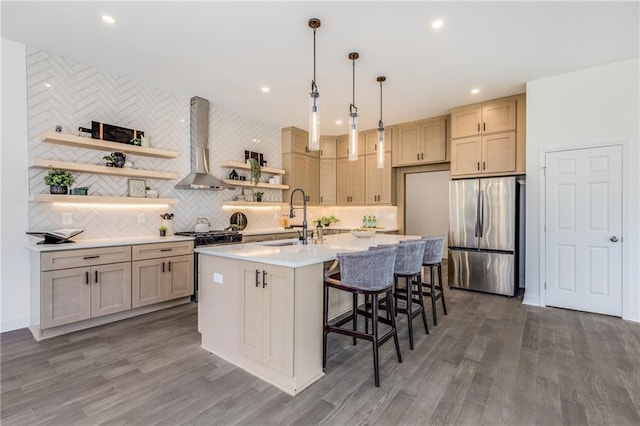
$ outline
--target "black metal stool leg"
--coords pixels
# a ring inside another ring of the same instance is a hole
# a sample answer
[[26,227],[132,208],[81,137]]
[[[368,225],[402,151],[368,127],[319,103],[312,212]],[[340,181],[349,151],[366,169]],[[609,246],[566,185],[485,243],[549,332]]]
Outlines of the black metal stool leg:
[[373,339],[372,344],[373,350],[374,372],[374,376],[375,386],[378,387],[380,386],[379,381],[379,372],[378,339],[378,304],[377,299],[372,301],[372,327]]
[[388,312],[389,318],[391,322],[391,325],[394,331],[394,339],[396,350],[398,361],[402,364],[402,358],[400,350],[399,341],[397,330],[395,317],[395,313],[393,301],[394,297],[390,290],[386,294],[387,306],[389,306]]
[[421,314],[426,334],[429,334],[429,331],[427,323],[426,314],[426,310],[424,304],[424,298],[422,290],[422,278],[420,273],[412,280],[412,285],[415,284],[417,285],[418,298],[420,306],[422,310]]
[[[369,295],[364,294],[364,308],[365,312],[369,312],[370,307],[369,302]],[[367,316],[364,316],[365,326],[365,333],[368,334],[369,332],[369,322]]]
[[328,299],[329,287],[325,285],[324,287],[323,308],[323,372],[326,368],[327,358],[327,341],[328,329],[327,331],[328,323]]
[[[357,294],[354,293],[352,296],[352,306],[353,304],[352,317],[353,331],[357,331]],[[353,340],[353,346],[357,345],[357,339],[354,335]]]
[[441,294],[441,298],[444,314],[447,315],[447,311],[445,301],[444,291],[444,287],[442,279],[442,269],[441,264],[438,264],[438,275],[439,283]]
[[414,348],[413,330],[412,295],[412,289],[413,285],[410,281],[409,277],[406,277],[407,299],[407,306],[406,308],[408,316],[407,318],[408,322],[408,326],[410,349],[413,350]]
[[434,275],[433,266],[429,266],[430,270],[430,293],[432,307],[432,311],[434,323],[434,326],[437,326],[436,300],[435,294]]

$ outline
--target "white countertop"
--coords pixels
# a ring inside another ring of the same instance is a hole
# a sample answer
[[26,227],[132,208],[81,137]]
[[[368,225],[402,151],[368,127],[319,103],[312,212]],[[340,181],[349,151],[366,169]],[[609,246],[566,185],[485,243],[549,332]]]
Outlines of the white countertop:
[[[300,227],[296,227],[292,228],[282,228],[246,230],[238,231],[242,234],[248,236],[258,235],[275,234],[296,232],[298,230],[302,231]],[[332,226],[322,228],[326,231],[328,230],[349,231],[357,227]],[[399,228],[377,228],[378,232],[382,233],[399,231]],[[315,227],[308,226],[308,231],[315,230]]]
[[41,252],[67,250],[93,248],[109,246],[115,246],[141,244],[172,242],[193,240],[193,237],[185,236],[169,236],[165,237],[155,236],[145,236],[143,237],[127,237],[103,239],[85,240],[80,240],[73,243],[51,244],[30,244],[26,247],[32,251]]
[[367,238],[358,238],[350,234],[327,235],[322,243],[314,244],[310,241],[308,245],[297,244],[288,246],[280,246],[276,245],[289,241],[298,241],[294,239],[244,244],[227,245],[196,248],[197,253],[234,259],[252,261],[281,266],[296,268],[324,262],[334,260],[338,252],[356,251],[365,250],[372,246],[383,244],[395,244],[402,240],[422,238],[418,236],[378,234]]

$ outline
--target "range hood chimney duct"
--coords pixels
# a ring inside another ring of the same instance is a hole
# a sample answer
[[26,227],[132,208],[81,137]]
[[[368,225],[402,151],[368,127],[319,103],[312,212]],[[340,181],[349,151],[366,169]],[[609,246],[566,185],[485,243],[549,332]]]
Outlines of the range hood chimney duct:
[[178,189],[198,189],[219,190],[234,189],[209,173],[209,151],[208,147],[209,129],[209,101],[199,97],[192,97],[190,103],[190,155],[191,173],[179,182],[175,187]]

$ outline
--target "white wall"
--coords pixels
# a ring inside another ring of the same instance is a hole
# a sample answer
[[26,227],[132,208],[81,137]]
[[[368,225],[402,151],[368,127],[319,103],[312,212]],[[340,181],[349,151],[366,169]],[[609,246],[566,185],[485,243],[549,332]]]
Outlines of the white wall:
[[543,277],[541,271],[541,260],[544,256],[540,235],[540,201],[541,154],[546,150],[611,143],[622,143],[624,152],[623,177],[623,318],[640,322],[640,192],[640,175],[638,171],[640,160],[639,136],[640,98],[640,60],[636,58],[527,83],[527,180],[526,279],[527,287],[523,303],[535,305],[544,305]]
[[[448,239],[449,225],[449,189],[450,171],[445,171],[417,173],[406,174],[405,181],[405,224],[406,234],[427,236],[432,235],[443,235]],[[447,257],[448,242],[446,238],[443,250],[443,257]]]
[[2,109],[1,118],[2,122],[0,160],[1,177],[0,226],[1,245],[0,292],[0,328],[2,332],[27,326],[29,321],[29,271],[28,252],[25,247],[28,239],[25,233],[28,229],[28,144],[25,46],[2,38],[1,91]]

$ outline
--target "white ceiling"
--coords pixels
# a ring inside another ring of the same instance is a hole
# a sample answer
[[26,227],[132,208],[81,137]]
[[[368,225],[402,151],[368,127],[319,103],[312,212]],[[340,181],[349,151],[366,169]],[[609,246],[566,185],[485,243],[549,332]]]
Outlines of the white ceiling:
[[[307,129],[308,94],[312,75],[312,30],[307,27],[308,18],[317,17],[323,22],[317,33],[317,80],[320,96],[322,134],[345,134],[352,89],[352,66],[346,55],[352,50],[361,53],[356,65],[356,102],[360,115],[360,129],[376,128],[379,115],[379,87],[375,77],[385,74],[383,122],[388,125],[444,114],[452,107],[523,92],[528,81],[639,56],[639,2],[255,2],[2,2],[2,37],[105,69],[176,93],[202,96],[223,109],[282,127],[292,125]],[[430,25],[437,17],[445,21],[444,27],[436,32]],[[108,25],[100,19],[105,13],[117,19],[116,25]],[[473,97],[469,91],[476,86],[481,92]],[[267,95],[259,90],[265,85],[271,89]],[[342,119],[344,124],[336,126],[335,119]]]

